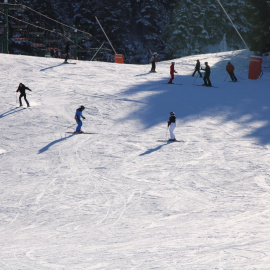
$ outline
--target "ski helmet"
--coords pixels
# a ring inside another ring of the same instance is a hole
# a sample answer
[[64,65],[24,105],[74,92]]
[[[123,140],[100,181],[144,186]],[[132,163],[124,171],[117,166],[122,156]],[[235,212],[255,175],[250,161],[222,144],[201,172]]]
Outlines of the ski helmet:
[[176,64],[174,63],[176,62],[171,62],[172,65]]
[[170,112],[170,115],[173,116],[176,114],[174,112]]
[[205,62],[205,65],[208,65],[208,62]]
[[83,110],[86,108],[83,106],[79,107]]

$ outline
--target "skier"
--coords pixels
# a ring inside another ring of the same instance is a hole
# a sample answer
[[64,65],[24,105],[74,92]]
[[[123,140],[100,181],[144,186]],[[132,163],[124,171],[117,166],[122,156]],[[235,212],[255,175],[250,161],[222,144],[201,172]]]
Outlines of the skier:
[[237,82],[237,78],[236,77],[234,74],[234,67],[229,61],[228,64],[226,66],[226,70],[230,76],[232,81],[235,82]]
[[154,72],[155,74],[156,70],[155,72],[157,59],[158,54],[156,53],[155,52],[152,56],[151,60],[152,66],[151,71],[149,72]]
[[67,63],[67,61],[69,56],[70,46],[68,42],[67,41],[65,48],[65,55],[66,53],[65,58],[65,62],[63,63]]
[[52,58],[56,57],[55,56],[55,50],[53,49],[51,49],[50,52]]
[[33,91],[31,90],[27,87],[24,84],[20,83],[16,92],[20,92],[19,101],[21,107],[22,105],[22,97],[24,97],[24,99],[27,105],[27,107],[30,107],[29,103],[26,97],[26,90]]
[[168,83],[169,84],[173,84],[173,82],[172,82],[174,79],[174,73],[177,73],[177,70],[176,72],[174,68],[175,62],[171,62],[170,71],[171,78],[170,79]]
[[82,115],[82,111],[86,108],[83,106],[80,107],[76,110],[75,119],[77,123],[77,127],[75,133],[83,133],[83,131],[81,129],[82,126],[82,122],[81,118],[85,119],[86,118]]
[[204,78],[203,76],[204,84],[202,85],[209,86],[211,87],[212,85],[210,79],[210,75],[211,71],[210,70],[210,65],[209,67],[208,62],[205,62],[205,66],[204,70],[203,68],[200,69],[205,71]]
[[174,112],[170,112],[170,116],[168,122],[167,122],[170,133],[170,137],[169,141],[176,141],[176,140],[175,136],[173,132],[176,126],[176,119],[175,114]]
[[198,59],[197,61],[194,72],[192,76],[193,78],[196,72],[198,72],[201,78],[202,76],[202,75],[200,71],[200,62]]

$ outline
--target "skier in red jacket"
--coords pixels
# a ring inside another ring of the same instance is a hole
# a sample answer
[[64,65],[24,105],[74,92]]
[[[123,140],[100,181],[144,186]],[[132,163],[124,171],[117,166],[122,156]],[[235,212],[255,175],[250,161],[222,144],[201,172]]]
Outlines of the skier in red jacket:
[[174,79],[174,73],[177,73],[177,70],[176,72],[174,68],[175,62],[171,62],[170,71],[171,78],[170,79],[168,83],[169,84],[173,84],[173,82],[172,82]]
[[231,78],[231,79],[233,82],[237,82],[237,79],[235,75],[234,74],[234,67],[229,61],[226,67],[226,70],[229,74]]

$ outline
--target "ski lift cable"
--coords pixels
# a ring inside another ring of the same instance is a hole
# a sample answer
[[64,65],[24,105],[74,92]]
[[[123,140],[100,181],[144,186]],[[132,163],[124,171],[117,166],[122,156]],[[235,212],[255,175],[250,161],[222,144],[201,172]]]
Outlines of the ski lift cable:
[[[74,41],[73,41],[68,37],[61,33],[57,32],[56,32],[53,30],[52,30],[39,26],[36,25],[25,21],[17,18],[13,16],[9,15],[7,15],[11,18],[24,23],[25,24],[47,31],[60,36],[68,40],[72,43],[74,43]],[[77,44],[77,46],[81,49],[83,49],[83,47],[81,47],[81,46]],[[0,13],[4,14],[1,10]],[[108,49],[106,50],[110,51],[110,49]],[[102,45],[103,46],[104,42]]]
[[[64,37],[64,38],[70,40],[68,41],[73,42],[70,38],[62,34],[63,33],[56,32],[52,30],[47,29],[43,27],[39,26],[36,25],[22,20],[10,15],[7,16],[9,17],[16,20],[25,23],[23,24],[27,24],[34,27],[47,31],[58,35]],[[4,12],[0,11],[0,13],[4,14]]]
[[42,16],[50,20],[60,24],[71,29],[76,30],[79,32],[89,35],[92,37],[93,36],[89,33],[78,29],[63,23],[53,19],[33,9],[27,6],[23,5],[22,6],[40,15],[41,16]]
[[226,14],[227,17],[236,31],[240,38],[244,44],[247,50],[249,51],[249,47],[248,46],[243,38],[234,24],[230,17],[221,3],[220,0],[217,0],[217,1],[225,14]]
[[[8,3],[9,6],[20,6],[24,9],[26,9],[26,8],[48,19],[49,20],[50,20],[56,23],[76,31],[86,35],[88,35],[93,38],[99,43],[101,44],[102,43],[89,33],[76,28],[63,23],[53,19],[33,9],[25,5],[15,4],[10,4]],[[0,3],[0,5],[3,5],[3,3]],[[47,31],[54,32],[50,30],[49,30]],[[4,13],[0,11],[0,12],[4,14]],[[7,5],[6,2],[5,5]]]
[[100,41],[95,38],[92,34],[89,33],[76,28],[63,23],[53,19],[33,9],[25,5],[22,5],[23,7],[28,9],[40,15],[41,16],[42,16],[54,22],[64,26],[73,30],[79,32],[83,34],[88,35],[93,38],[98,42],[101,43]]

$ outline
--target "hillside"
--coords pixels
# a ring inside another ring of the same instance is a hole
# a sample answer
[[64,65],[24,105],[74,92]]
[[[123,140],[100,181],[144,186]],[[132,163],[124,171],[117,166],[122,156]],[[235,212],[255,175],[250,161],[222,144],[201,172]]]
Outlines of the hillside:
[[[269,160],[270,127],[269,90],[270,77],[269,58],[264,63],[264,75],[260,80],[252,81],[247,79],[248,67],[247,51],[234,51],[225,53],[209,54],[175,59],[177,74],[174,82],[182,85],[168,85],[170,61],[157,62],[157,73],[148,73],[151,65],[136,65],[78,61],[74,64],[63,65],[60,59],[0,54],[1,78],[0,120],[2,131],[0,135],[0,183],[1,187],[0,260],[0,269],[16,270],[33,269],[63,269],[67,270],[84,269],[179,269],[183,270],[198,269],[270,269],[269,211],[270,189]],[[203,63],[207,60],[212,69],[211,78],[214,88],[195,86],[202,83],[201,78],[191,77],[197,58]],[[166,123],[172,110],[177,116],[176,138],[185,142],[175,143],[160,142],[156,140],[169,138]],[[27,93],[31,108],[17,108],[18,98],[15,92],[20,81],[33,90]],[[96,134],[66,134],[76,128],[74,118],[75,110],[81,105],[85,105],[83,130]],[[224,67],[229,60],[235,65],[239,83],[229,82]]]

